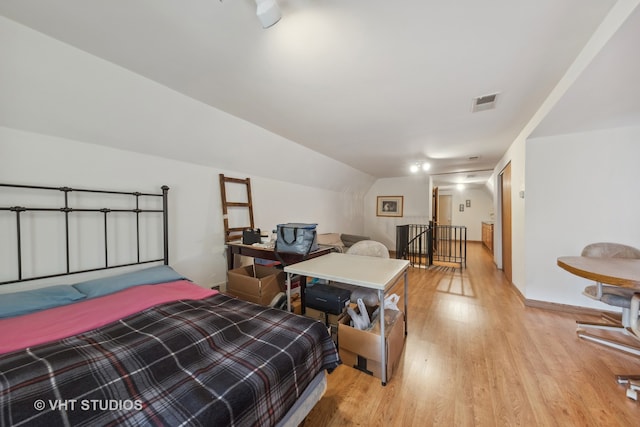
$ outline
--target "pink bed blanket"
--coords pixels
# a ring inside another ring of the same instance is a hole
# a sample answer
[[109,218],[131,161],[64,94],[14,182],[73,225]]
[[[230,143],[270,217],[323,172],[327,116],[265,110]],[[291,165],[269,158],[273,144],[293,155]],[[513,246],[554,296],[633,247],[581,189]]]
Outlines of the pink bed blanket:
[[160,284],[135,286],[113,294],[87,300],[26,315],[0,320],[0,354],[26,348],[75,335],[103,326],[130,315],[160,304],[180,300],[192,300],[205,298],[217,294],[218,291],[203,288],[186,280]]

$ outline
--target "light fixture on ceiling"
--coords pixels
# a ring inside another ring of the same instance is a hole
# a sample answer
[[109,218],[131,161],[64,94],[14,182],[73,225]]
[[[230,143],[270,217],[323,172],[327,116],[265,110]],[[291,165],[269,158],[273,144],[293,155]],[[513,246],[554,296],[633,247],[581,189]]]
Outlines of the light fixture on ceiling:
[[430,164],[426,162],[417,162],[419,163],[412,164],[410,167],[410,172],[412,173],[416,173],[420,170],[427,172],[430,168]]
[[263,28],[268,28],[276,24],[281,18],[281,13],[278,5],[275,0],[256,0],[257,8],[256,13],[261,23]]

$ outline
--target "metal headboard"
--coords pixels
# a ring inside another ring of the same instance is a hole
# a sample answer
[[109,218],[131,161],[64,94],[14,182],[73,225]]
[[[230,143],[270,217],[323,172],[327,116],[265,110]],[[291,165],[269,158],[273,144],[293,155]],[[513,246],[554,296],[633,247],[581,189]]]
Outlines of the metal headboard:
[[[48,207],[0,206],[0,211],[10,211],[15,213],[15,218],[17,242],[17,278],[4,281],[0,281],[0,285],[88,272],[148,263],[163,261],[165,265],[169,265],[168,242],[168,193],[169,187],[165,185],[161,187],[162,193],[147,193],[99,190],[63,187],[36,186],[26,185],[6,184],[0,183],[0,187],[8,187],[20,189],[50,190],[64,192],[64,206]],[[58,272],[51,274],[29,277],[23,277],[21,214],[28,211],[51,212],[58,212],[64,216],[65,232],[66,268],[65,272]],[[93,212],[102,213],[104,218],[104,266],[95,268],[72,270],[70,266],[70,240],[69,215],[74,212]],[[127,212],[135,214],[137,261],[128,263],[109,265],[108,253],[109,245],[107,219],[110,212]],[[140,259],[140,213],[162,212],[163,246],[163,258],[153,259]],[[69,192],[76,192],[130,196],[135,198],[135,209],[108,208],[82,208],[70,206]],[[141,197],[162,197],[162,209],[140,209],[140,201]]]

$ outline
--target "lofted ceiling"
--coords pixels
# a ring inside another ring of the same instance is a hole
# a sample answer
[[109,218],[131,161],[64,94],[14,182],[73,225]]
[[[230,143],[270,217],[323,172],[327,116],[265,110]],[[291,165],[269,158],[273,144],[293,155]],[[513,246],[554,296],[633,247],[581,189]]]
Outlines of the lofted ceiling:
[[[277,0],[283,16],[279,24],[263,30],[257,18],[255,0],[92,0],[3,0],[0,4],[1,15],[106,60],[378,178],[406,176],[411,163],[429,161],[432,173],[447,181],[486,182],[494,167],[561,79],[616,2],[612,0],[461,0],[457,1],[407,0],[396,2],[376,0]],[[495,108],[472,113],[473,98],[498,93]],[[550,119],[548,127],[556,126],[565,119]]]

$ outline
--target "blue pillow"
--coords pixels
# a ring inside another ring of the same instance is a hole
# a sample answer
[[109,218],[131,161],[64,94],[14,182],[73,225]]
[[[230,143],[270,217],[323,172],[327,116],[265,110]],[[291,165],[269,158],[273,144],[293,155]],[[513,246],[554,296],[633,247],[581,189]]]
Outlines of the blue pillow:
[[166,265],[161,265],[118,275],[81,282],[73,285],[74,288],[90,298],[106,295],[134,286],[149,284],[155,284],[187,279],[168,266]]
[[4,318],[26,314],[54,307],[65,305],[86,298],[86,295],[80,292],[70,285],[57,285],[44,288],[0,295],[0,318]]

